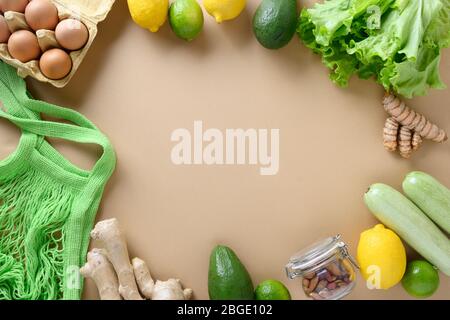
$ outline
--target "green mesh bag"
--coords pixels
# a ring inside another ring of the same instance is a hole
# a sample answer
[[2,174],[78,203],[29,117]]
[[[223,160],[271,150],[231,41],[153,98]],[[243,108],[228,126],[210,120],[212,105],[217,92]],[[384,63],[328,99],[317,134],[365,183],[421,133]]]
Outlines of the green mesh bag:
[[[78,272],[80,266],[84,264],[89,242],[89,233],[92,228],[105,185],[115,167],[115,153],[108,139],[89,121],[77,112],[33,99],[28,95],[24,80],[18,77],[14,69],[0,61],[0,100],[3,106],[0,111],[0,117],[7,119],[21,129],[22,134],[16,151],[0,162],[0,299],[79,299],[82,291],[82,282]],[[47,142],[46,137],[63,139],[79,143],[101,145],[103,154],[91,171],[82,170],[70,163]],[[43,113],[62,122],[41,120]]]

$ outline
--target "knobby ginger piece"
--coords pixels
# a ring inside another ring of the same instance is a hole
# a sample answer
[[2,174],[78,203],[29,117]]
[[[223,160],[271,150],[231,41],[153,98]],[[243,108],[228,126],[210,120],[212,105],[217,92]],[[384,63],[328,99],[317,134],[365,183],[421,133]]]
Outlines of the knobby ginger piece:
[[[102,269],[97,271],[97,278],[102,277],[103,280],[96,281],[99,291],[104,292],[105,283],[115,283],[115,294],[119,299],[121,295],[125,300],[143,300],[141,293],[145,298],[155,300],[190,300],[193,294],[192,289],[183,289],[180,280],[172,279],[154,282],[149,269],[144,261],[138,258],[134,258],[130,264],[126,240],[124,235],[120,229],[117,219],[111,219],[97,223],[91,234],[92,239],[99,241],[103,246],[104,250],[95,249],[94,253],[102,253],[101,258],[102,265],[109,265],[109,269]],[[82,272],[87,275],[91,275],[92,265],[97,267],[101,264],[93,260],[94,255],[88,255],[88,262]]]
[[106,250],[108,259],[112,264],[115,270],[119,280],[119,292],[125,300],[143,300],[139,292],[136,282],[133,269],[129,259],[129,257],[126,240],[124,235],[121,231],[117,219],[113,218],[114,219],[105,220],[97,223],[91,234],[91,238],[100,242]]
[[97,287],[101,300],[122,300],[122,299],[119,293],[119,285],[117,277],[112,265],[108,260],[105,253],[102,249],[94,249],[88,253],[87,258],[87,262],[80,270],[81,275],[87,278],[91,278],[95,283]]
[[133,267],[135,276],[141,293],[145,298],[153,300],[187,300],[191,299],[193,293],[192,289],[183,289],[180,280],[174,279],[170,279],[167,281],[157,281],[156,285],[152,277],[148,267],[146,263],[142,260],[138,258],[133,258],[132,263]]
[[135,277],[140,291],[143,296],[148,299],[152,299],[152,296],[155,284],[148,267],[144,261],[138,258],[134,258],[132,261],[133,268]]
[[384,109],[399,123],[403,126],[407,127],[409,130],[417,132],[422,138],[428,139],[437,142],[443,142],[447,140],[447,135],[445,131],[429,121],[426,117],[407,107],[405,103],[392,94],[386,93],[383,102]]
[[167,281],[157,281],[154,287],[152,296],[152,300],[190,300],[193,293],[192,289],[183,289],[180,280],[176,279],[170,279]]

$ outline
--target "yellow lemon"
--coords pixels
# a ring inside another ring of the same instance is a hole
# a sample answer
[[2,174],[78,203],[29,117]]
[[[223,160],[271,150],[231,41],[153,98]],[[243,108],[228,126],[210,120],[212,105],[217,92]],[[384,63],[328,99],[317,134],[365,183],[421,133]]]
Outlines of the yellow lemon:
[[136,24],[137,24],[143,28],[148,29],[152,32],[157,32],[167,19],[169,6],[169,0],[128,0],[128,6],[132,17]]
[[393,231],[385,228],[381,223],[372,228],[361,233],[357,251],[357,258],[360,265],[362,275],[366,279],[368,287],[372,289],[388,289],[400,282],[405,272],[406,266],[406,252],[401,240]]
[[215,18],[217,23],[220,23],[226,20],[231,20],[239,16],[244,9],[246,5],[246,0],[204,0],[203,4],[206,10],[209,14]]

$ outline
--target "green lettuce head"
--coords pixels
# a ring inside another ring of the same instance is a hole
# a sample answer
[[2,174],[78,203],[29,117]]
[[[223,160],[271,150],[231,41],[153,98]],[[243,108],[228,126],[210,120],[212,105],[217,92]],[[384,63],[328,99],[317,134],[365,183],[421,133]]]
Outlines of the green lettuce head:
[[298,33],[308,47],[322,56],[322,61],[331,71],[330,77],[337,84],[345,87],[353,73],[365,79],[375,77],[384,87],[408,98],[427,93],[428,88],[445,88],[439,76],[439,66],[441,49],[450,46],[450,0],[329,0],[310,9],[304,9],[301,13],[298,29]]

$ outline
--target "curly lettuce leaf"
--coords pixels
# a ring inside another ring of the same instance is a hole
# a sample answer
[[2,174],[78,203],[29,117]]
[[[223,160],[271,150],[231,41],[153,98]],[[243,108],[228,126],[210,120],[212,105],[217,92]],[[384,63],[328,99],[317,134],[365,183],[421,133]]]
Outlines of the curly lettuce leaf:
[[347,50],[350,55],[356,54],[359,60],[365,64],[370,64],[373,59],[381,58],[384,61],[394,60],[397,55],[404,55],[406,59],[416,59],[423,39],[426,28],[430,25],[432,18],[436,17],[441,7],[439,1],[427,0],[414,0],[405,8],[401,10],[400,9],[392,10],[383,23],[381,29],[376,33],[359,42],[351,41],[351,48]]
[[422,96],[427,94],[428,88],[443,89],[447,86],[440,80],[439,70],[440,56],[439,51],[428,48],[422,48],[416,60],[409,60],[399,63],[394,63],[390,72],[388,68],[382,71],[386,72],[388,79],[384,79],[382,74],[379,81],[387,88],[391,88],[396,92],[407,98],[411,98],[414,96]]
[[[406,97],[425,95],[429,87],[436,88],[445,88],[439,76],[440,50],[450,45],[450,7],[449,0],[329,0],[321,4],[317,4],[311,9],[302,10],[297,33],[308,47],[322,56],[323,63],[331,69],[330,78],[340,86],[347,86],[350,78],[354,73],[365,79],[375,77],[387,90],[393,90]],[[381,24],[379,29],[369,28],[369,19],[373,18],[373,6],[377,6]]]
[[425,35],[424,43],[426,47],[439,48],[446,48],[450,46],[450,0],[442,0],[443,7],[440,11],[438,16],[432,21]]
[[393,90],[406,97],[410,97],[422,95],[426,95],[428,88],[442,89],[447,88],[440,78],[439,69],[441,55],[439,54],[443,48],[449,47],[450,43],[450,1],[444,0],[440,9],[437,15],[431,22],[426,31],[421,44],[417,59],[409,59],[403,62],[395,63],[390,81]]
[[386,3],[392,2],[392,0],[335,0],[331,1],[329,0],[321,4],[317,4],[311,9],[307,10],[307,15],[311,23],[313,23],[315,27],[313,32],[317,43],[324,46],[329,45],[334,38],[347,35],[351,32],[353,23],[358,17],[366,15],[370,7],[375,5],[379,7],[384,7]]
[[375,68],[364,66],[361,68],[360,63],[357,58],[353,55],[348,54],[347,50],[349,46],[349,39],[364,40],[370,32],[367,26],[367,20],[371,13],[369,9],[374,6],[378,6],[383,14],[395,0],[328,0],[321,4],[316,4],[313,8],[302,10],[297,31],[299,36],[308,47],[318,54],[322,56],[322,61],[331,71],[330,76],[331,80],[340,86],[346,87],[351,76],[357,72],[362,77],[369,77],[375,74]]

